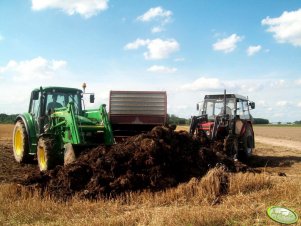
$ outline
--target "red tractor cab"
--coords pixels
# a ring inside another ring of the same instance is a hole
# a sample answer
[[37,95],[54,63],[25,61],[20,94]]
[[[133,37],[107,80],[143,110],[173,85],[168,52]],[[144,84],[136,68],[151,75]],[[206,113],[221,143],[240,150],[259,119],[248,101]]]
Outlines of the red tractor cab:
[[[208,140],[212,143],[218,140],[225,140],[224,145],[231,148],[233,150],[227,150],[227,153],[240,160],[245,161],[252,153],[253,148],[255,147],[253,126],[252,125],[252,117],[250,113],[250,110],[255,108],[255,103],[240,95],[234,94],[226,94],[226,90],[224,94],[210,95],[205,95],[204,100],[197,104],[197,109],[200,113],[199,116],[193,116],[190,127],[190,133],[192,134]],[[228,140],[234,143],[233,145],[226,144]]]

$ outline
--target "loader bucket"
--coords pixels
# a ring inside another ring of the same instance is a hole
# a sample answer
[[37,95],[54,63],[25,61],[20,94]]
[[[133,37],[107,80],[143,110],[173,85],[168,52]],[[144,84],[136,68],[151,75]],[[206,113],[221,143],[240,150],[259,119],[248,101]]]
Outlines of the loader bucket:
[[81,153],[88,149],[91,149],[96,147],[98,145],[81,145],[68,143],[64,145],[64,165],[67,165],[73,163],[79,157]]

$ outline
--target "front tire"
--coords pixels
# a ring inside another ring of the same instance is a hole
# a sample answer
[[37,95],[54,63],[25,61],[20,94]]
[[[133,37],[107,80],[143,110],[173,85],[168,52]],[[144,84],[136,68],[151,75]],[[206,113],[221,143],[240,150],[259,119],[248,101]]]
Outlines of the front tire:
[[32,160],[32,156],[29,153],[28,133],[27,133],[25,125],[23,121],[22,120],[18,120],[15,125],[13,133],[13,151],[15,160],[19,163],[28,163]]
[[58,162],[58,157],[56,147],[55,139],[51,137],[40,137],[38,141],[37,152],[37,156],[38,164],[40,171],[46,171],[52,169],[56,166],[59,161]]

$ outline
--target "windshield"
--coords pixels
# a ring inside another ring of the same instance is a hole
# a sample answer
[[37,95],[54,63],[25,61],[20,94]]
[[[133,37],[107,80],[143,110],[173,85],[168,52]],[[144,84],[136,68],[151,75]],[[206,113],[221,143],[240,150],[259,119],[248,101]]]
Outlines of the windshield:
[[65,93],[57,91],[57,92],[48,93],[46,99],[46,110],[47,112],[52,111],[56,108],[65,107],[69,104],[67,103],[73,102],[74,104],[75,112],[76,114],[80,114],[81,110],[81,97],[80,93]]
[[[204,103],[203,110],[202,114],[207,114],[208,116],[208,120],[214,120],[216,115],[223,115],[224,111],[224,100],[222,99],[206,99]],[[227,98],[226,103],[226,114],[229,114],[230,117],[233,117],[234,115],[235,106],[236,102],[235,103],[235,98]]]

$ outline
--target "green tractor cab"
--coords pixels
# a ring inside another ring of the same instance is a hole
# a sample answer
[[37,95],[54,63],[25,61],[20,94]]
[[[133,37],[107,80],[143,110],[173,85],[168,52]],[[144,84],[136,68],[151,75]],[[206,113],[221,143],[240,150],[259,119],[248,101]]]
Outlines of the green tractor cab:
[[[53,168],[57,165],[62,163],[66,164],[74,161],[78,151],[90,146],[96,146],[100,144],[111,145],[115,142],[105,105],[101,105],[98,109],[86,110],[85,111],[83,97],[86,93],[79,89],[63,87],[43,87],[32,90],[28,112],[17,116],[13,136],[13,149],[15,160],[20,163],[26,163],[32,160],[36,156],[40,170],[43,171]],[[94,103],[94,94],[90,94],[90,102]]]

